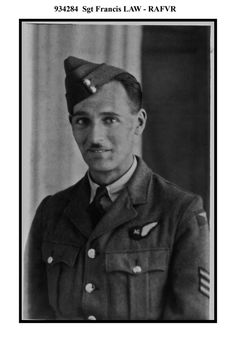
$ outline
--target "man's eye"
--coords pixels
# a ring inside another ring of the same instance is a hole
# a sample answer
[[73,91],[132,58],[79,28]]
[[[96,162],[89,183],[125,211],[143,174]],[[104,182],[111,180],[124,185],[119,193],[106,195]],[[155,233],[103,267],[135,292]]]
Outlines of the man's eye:
[[87,125],[89,120],[85,118],[76,118],[74,122],[75,125],[82,126],[86,126]]
[[108,124],[112,124],[117,122],[117,119],[112,117],[108,117],[104,119],[105,123]]

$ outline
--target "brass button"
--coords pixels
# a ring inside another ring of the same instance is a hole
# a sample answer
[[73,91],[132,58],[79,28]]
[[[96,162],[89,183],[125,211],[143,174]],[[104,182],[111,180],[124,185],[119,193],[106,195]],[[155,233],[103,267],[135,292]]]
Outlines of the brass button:
[[92,315],[90,315],[89,317],[88,315],[88,320],[96,320],[96,317]]
[[51,264],[53,261],[53,257],[51,256],[49,256],[47,260],[48,264]]
[[97,90],[95,86],[90,86],[90,90],[93,94],[96,93]]
[[94,259],[96,255],[96,253],[95,249],[92,249],[92,248],[88,250],[88,257],[92,259]]
[[85,289],[87,293],[92,293],[95,289],[95,285],[91,283],[87,283],[85,286]]
[[88,79],[84,79],[83,81],[84,85],[88,86],[88,88],[91,84],[91,81]]
[[142,268],[139,266],[135,266],[134,268],[133,266],[133,271],[135,274],[140,273],[142,272]]

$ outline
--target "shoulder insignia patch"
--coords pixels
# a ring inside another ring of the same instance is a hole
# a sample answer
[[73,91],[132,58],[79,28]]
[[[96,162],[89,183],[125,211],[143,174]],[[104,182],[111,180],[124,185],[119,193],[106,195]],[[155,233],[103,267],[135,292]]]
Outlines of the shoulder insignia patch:
[[158,223],[159,222],[151,222],[142,227],[136,227],[132,228],[129,230],[129,234],[130,238],[135,239],[133,240],[138,240],[143,238],[147,236],[153,229],[153,228],[157,227]]
[[198,224],[200,227],[208,224],[207,215],[205,211],[201,211],[203,212],[199,212],[196,216]]
[[198,268],[199,284],[199,289],[200,293],[201,293],[205,296],[209,298],[210,296],[210,279],[209,272],[203,268],[201,267]]

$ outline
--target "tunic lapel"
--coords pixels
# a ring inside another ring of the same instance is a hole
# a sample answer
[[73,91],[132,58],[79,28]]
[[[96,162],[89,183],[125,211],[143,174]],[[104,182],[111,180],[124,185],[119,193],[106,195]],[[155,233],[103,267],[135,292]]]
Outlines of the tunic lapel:
[[78,184],[78,186],[72,197],[72,198],[65,210],[65,213],[67,216],[71,221],[79,230],[85,237],[89,237],[91,233],[93,227],[88,212],[87,214],[87,210],[89,203],[90,193],[90,189],[87,177],[86,175]]

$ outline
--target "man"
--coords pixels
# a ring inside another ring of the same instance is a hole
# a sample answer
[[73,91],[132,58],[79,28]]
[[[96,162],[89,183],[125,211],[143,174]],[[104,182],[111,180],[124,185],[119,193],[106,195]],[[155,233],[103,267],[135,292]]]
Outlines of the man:
[[146,113],[142,106],[142,94],[140,85],[134,77],[125,71],[105,64],[96,64],[73,57],[65,59],[66,83],[66,95],[70,121],[74,137],[84,159],[88,166],[88,172],[78,183],[67,189],[43,200],[38,209],[31,228],[26,251],[27,287],[26,291],[29,306],[28,319],[95,320],[208,320],[209,300],[208,229],[206,216],[200,197],[184,191],[151,171],[141,159],[133,155],[133,148],[136,137],[141,135],[145,127]]

